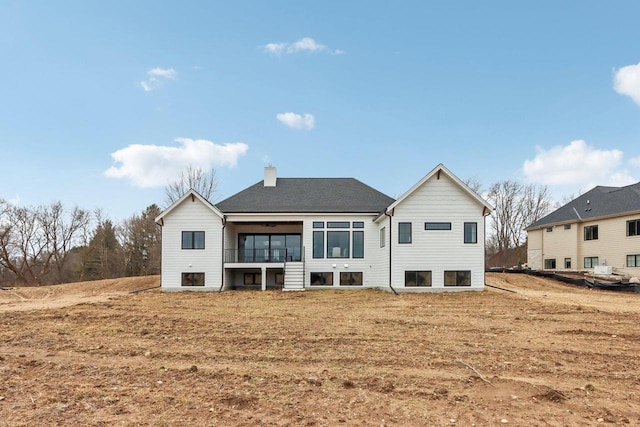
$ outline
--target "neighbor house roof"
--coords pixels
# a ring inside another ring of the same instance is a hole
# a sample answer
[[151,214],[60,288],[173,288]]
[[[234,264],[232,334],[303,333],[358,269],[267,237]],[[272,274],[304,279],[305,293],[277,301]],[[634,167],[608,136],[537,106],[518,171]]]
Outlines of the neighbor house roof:
[[263,180],[216,204],[217,209],[225,213],[379,213],[392,203],[394,199],[353,178],[277,178],[275,186],[265,187]]
[[546,216],[528,226],[525,230],[533,229],[560,223],[564,223],[591,220],[603,217],[611,217],[636,212],[640,212],[640,181],[638,183],[622,187],[614,187],[598,186],[580,196]]

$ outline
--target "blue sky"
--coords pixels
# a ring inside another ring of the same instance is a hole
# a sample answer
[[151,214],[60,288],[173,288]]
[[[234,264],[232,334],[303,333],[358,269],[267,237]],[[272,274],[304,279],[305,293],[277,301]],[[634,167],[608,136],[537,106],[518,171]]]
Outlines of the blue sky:
[[427,1],[178,1],[0,1],[0,7],[0,197],[28,207],[60,200],[67,207],[100,208],[115,221],[137,214],[153,202],[163,206],[165,184],[189,164],[218,170],[218,201],[262,179],[264,165],[273,164],[281,177],[354,177],[395,198],[441,162],[462,179],[474,177],[486,186],[504,179],[549,185],[556,198],[598,185],[624,185],[640,181],[640,1],[482,1],[435,2]]

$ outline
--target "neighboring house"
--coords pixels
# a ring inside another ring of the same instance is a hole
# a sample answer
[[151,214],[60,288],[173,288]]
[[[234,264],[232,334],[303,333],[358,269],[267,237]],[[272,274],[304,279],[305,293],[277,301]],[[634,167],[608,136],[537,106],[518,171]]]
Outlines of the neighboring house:
[[162,290],[286,289],[371,287],[401,290],[482,290],[485,284],[484,267],[485,216],[490,213],[491,206],[442,165],[438,165],[413,187],[395,200],[353,178],[277,178],[275,167],[266,167],[264,180],[214,205],[192,190],[158,216],[155,221],[162,226]]
[[632,185],[621,187],[596,187],[527,227],[528,243],[528,267],[539,270],[584,270],[607,274],[613,272],[638,276],[640,272],[640,182]]

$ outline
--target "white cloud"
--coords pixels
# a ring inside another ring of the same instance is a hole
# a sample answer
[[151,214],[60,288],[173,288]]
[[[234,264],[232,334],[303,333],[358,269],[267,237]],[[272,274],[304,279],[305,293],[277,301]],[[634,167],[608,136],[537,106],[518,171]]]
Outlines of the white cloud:
[[621,68],[615,72],[614,79],[614,90],[620,94],[628,96],[633,99],[636,103],[640,105],[640,62],[639,64],[626,66]]
[[629,165],[637,167],[640,167],[640,156],[636,156],[638,157],[632,158],[629,161]]
[[160,187],[166,185],[189,166],[199,167],[206,170],[212,167],[219,166],[235,167],[239,157],[245,155],[248,149],[248,145],[240,142],[220,145],[210,141],[201,139],[177,138],[178,146],[167,146],[132,144],[111,154],[114,161],[119,164],[111,167],[104,172],[106,176],[113,178],[128,178],[136,187]]
[[140,82],[141,87],[147,92],[160,88],[166,80],[171,80],[176,78],[178,74],[173,68],[166,69],[160,68],[153,68],[147,72],[148,79]]
[[617,149],[607,150],[601,150],[588,145],[582,140],[576,140],[565,146],[556,146],[546,150],[540,147],[536,148],[537,154],[534,159],[524,161],[523,172],[528,181],[551,185],[578,185],[591,187],[595,185],[611,185],[618,186],[627,185],[635,182],[634,178],[630,175],[628,171],[620,168],[623,158],[623,152]]
[[281,122],[287,126],[293,129],[309,130],[314,128],[315,124],[315,119],[313,115],[306,113],[303,115],[296,114],[292,112],[285,113],[281,113],[277,114],[276,118]]
[[344,54],[344,51],[339,49],[330,49],[325,45],[318,43],[310,37],[305,37],[292,43],[268,43],[262,47],[264,51],[277,56],[284,54],[292,54],[302,52],[320,52],[338,55]]

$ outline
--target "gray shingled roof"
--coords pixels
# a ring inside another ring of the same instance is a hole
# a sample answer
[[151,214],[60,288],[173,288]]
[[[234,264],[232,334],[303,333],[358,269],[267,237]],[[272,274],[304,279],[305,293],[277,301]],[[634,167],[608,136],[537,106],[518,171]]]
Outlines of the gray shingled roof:
[[380,213],[394,201],[394,199],[353,178],[277,178],[276,187],[264,187],[263,180],[216,204],[216,207],[225,213],[376,213]]
[[536,228],[553,224],[567,222],[574,222],[581,219],[586,220],[602,217],[640,211],[640,181],[638,183],[623,187],[612,187],[598,186],[587,192],[551,213],[530,225],[527,229]]

